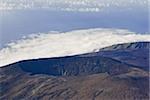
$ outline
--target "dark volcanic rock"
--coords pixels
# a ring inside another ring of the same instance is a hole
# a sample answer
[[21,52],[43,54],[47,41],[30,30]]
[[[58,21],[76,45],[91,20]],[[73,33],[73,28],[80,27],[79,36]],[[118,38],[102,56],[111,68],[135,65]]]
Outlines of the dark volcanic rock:
[[[103,49],[97,53],[93,53],[87,54],[68,57],[53,58],[45,59],[30,60],[22,61],[9,65],[0,68],[0,100],[149,100],[149,72],[148,68],[149,66],[144,63],[149,63],[147,59],[150,59],[147,55],[149,47],[147,42],[139,42],[141,43],[123,44],[114,46]],[[141,64],[137,62],[143,61]]]
[[3,75],[3,79],[0,81],[2,89],[0,96],[0,100],[22,100],[20,99],[29,100],[95,100],[144,100],[148,100],[148,92],[149,94],[148,87],[148,74],[145,72],[141,70],[137,69],[133,69],[133,70],[125,74],[123,74],[112,76],[106,73],[92,74],[93,75],[78,76],[62,77],[60,76],[58,77],[43,75],[38,74],[38,75],[21,74]]
[[133,43],[128,43],[115,45],[101,49],[99,52],[91,53],[80,55],[81,57],[96,56],[100,56],[107,57],[118,60],[118,61],[132,65],[138,67],[136,68],[141,68],[147,71],[149,71],[149,56],[150,46],[150,42],[137,42]]
[[2,71],[9,74],[11,73],[18,72],[16,71],[23,73],[21,72],[26,72],[32,74],[32,75],[37,74],[46,74],[56,76],[70,76],[87,75],[99,73],[107,73],[113,75],[123,73],[125,73],[129,71],[131,67],[131,65],[125,64],[116,60],[111,59],[109,58],[97,56],[98,57],[91,56],[93,57],[79,57],[73,56],[71,57],[64,57],[56,58],[44,59],[30,60],[18,62],[14,64],[9,65],[2,68],[1,67],[1,71]]
[[133,43],[129,43],[117,45],[115,46],[116,45],[106,48],[102,49],[100,53],[100,55],[101,55],[105,57],[109,57],[120,61],[123,62],[134,65],[135,66],[139,67],[145,70],[149,71],[149,60],[150,62],[149,56],[150,46],[150,42],[137,42]]
[[134,49],[132,50],[139,49],[149,49],[150,47],[150,42],[135,42],[133,43],[127,43],[115,45],[108,47],[106,47],[99,50],[101,51],[114,50],[121,50],[125,49],[126,51],[126,49],[130,50]]

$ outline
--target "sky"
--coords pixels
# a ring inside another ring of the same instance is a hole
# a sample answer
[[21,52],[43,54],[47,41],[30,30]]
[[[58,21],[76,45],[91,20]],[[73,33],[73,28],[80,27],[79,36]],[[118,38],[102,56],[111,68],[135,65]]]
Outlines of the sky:
[[6,10],[23,9],[39,9],[37,8],[44,9],[58,10],[65,11],[72,11],[89,12],[97,12],[108,9],[113,7],[121,9],[125,8],[128,9],[134,9],[132,8],[136,7],[140,8],[139,7],[143,9],[144,8],[148,8],[148,1],[150,0],[0,0],[0,10]]

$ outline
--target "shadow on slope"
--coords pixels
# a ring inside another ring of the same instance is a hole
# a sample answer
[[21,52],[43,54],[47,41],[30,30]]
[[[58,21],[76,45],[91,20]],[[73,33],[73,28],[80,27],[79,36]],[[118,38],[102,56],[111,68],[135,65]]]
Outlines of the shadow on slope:
[[[145,49],[145,47],[139,48],[131,46],[132,49],[126,47],[120,49],[116,46],[115,49],[105,50],[95,53],[93,53],[68,57],[51,58],[45,59],[40,59],[23,61],[19,62],[9,65],[0,68],[0,100],[19,100],[23,99],[28,100],[149,100],[149,76],[148,67],[134,66],[128,63],[126,56],[130,60],[132,56],[137,57],[137,56],[142,57],[146,57],[147,51],[144,52],[142,49]],[[120,61],[112,59],[112,58],[118,57]],[[128,55],[124,54],[124,52],[130,53]],[[133,61],[140,61],[137,58]],[[124,61],[123,57],[126,58]],[[137,52],[133,51],[137,50]],[[137,43],[133,44],[136,45]]]

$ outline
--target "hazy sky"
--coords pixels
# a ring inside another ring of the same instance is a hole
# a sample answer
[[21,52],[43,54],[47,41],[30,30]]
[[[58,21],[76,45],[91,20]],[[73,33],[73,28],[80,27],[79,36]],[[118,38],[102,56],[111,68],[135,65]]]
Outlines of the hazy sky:
[[115,28],[128,29],[128,30],[140,33],[148,33],[148,0],[56,0],[4,0],[0,0],[0,28],[1,44],[0,48],[4,46],[7,43],[13,41],[29,34],[42,32],[55,31],[68,31],[80,29],[97,28]]
[[114,7],[119,8],[133,9],[134,7],[147,8],[148,6],[148,0],[0,0],[0,10],[4,10],[23,9],[38,9],[36,8],[45,9],[57,10],[68,11],[77,11],[86,12],[88,11],[93,12],[97,12],[105,9]]

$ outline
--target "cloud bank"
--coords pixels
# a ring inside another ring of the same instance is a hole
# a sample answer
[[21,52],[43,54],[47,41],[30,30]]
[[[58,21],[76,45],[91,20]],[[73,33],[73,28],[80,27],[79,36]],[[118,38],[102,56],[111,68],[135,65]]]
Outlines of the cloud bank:
[[123,43],[135,42],[142,41],[150,41],[150,34],[144,34],[146,35],[138,34],[134,33],[127,30],[115,29],[89,29],[87,30],[80,30],[63,33],[55,32],[43,33],[35,34],[31,34],[31,35],[27,37],[23,37],[22,39],[15,42],[10,43],[7,47],[0,50],[0,67],[16,62],[23,60],[33,59],[44,58],[56,57],[67,56],[73,55],[86,53],[98,51],[101,48],[109,46],[116,44]]
[[115,7],[114,8],[132,9],[132,8],[136,7],[140,9],[144,7],[148,7],[148,0],[0,0],[0,10],[6,10],[23,9],[46,9],[55,10],[68,11],[72,11],[89,12],[98,12],[104,9]]

